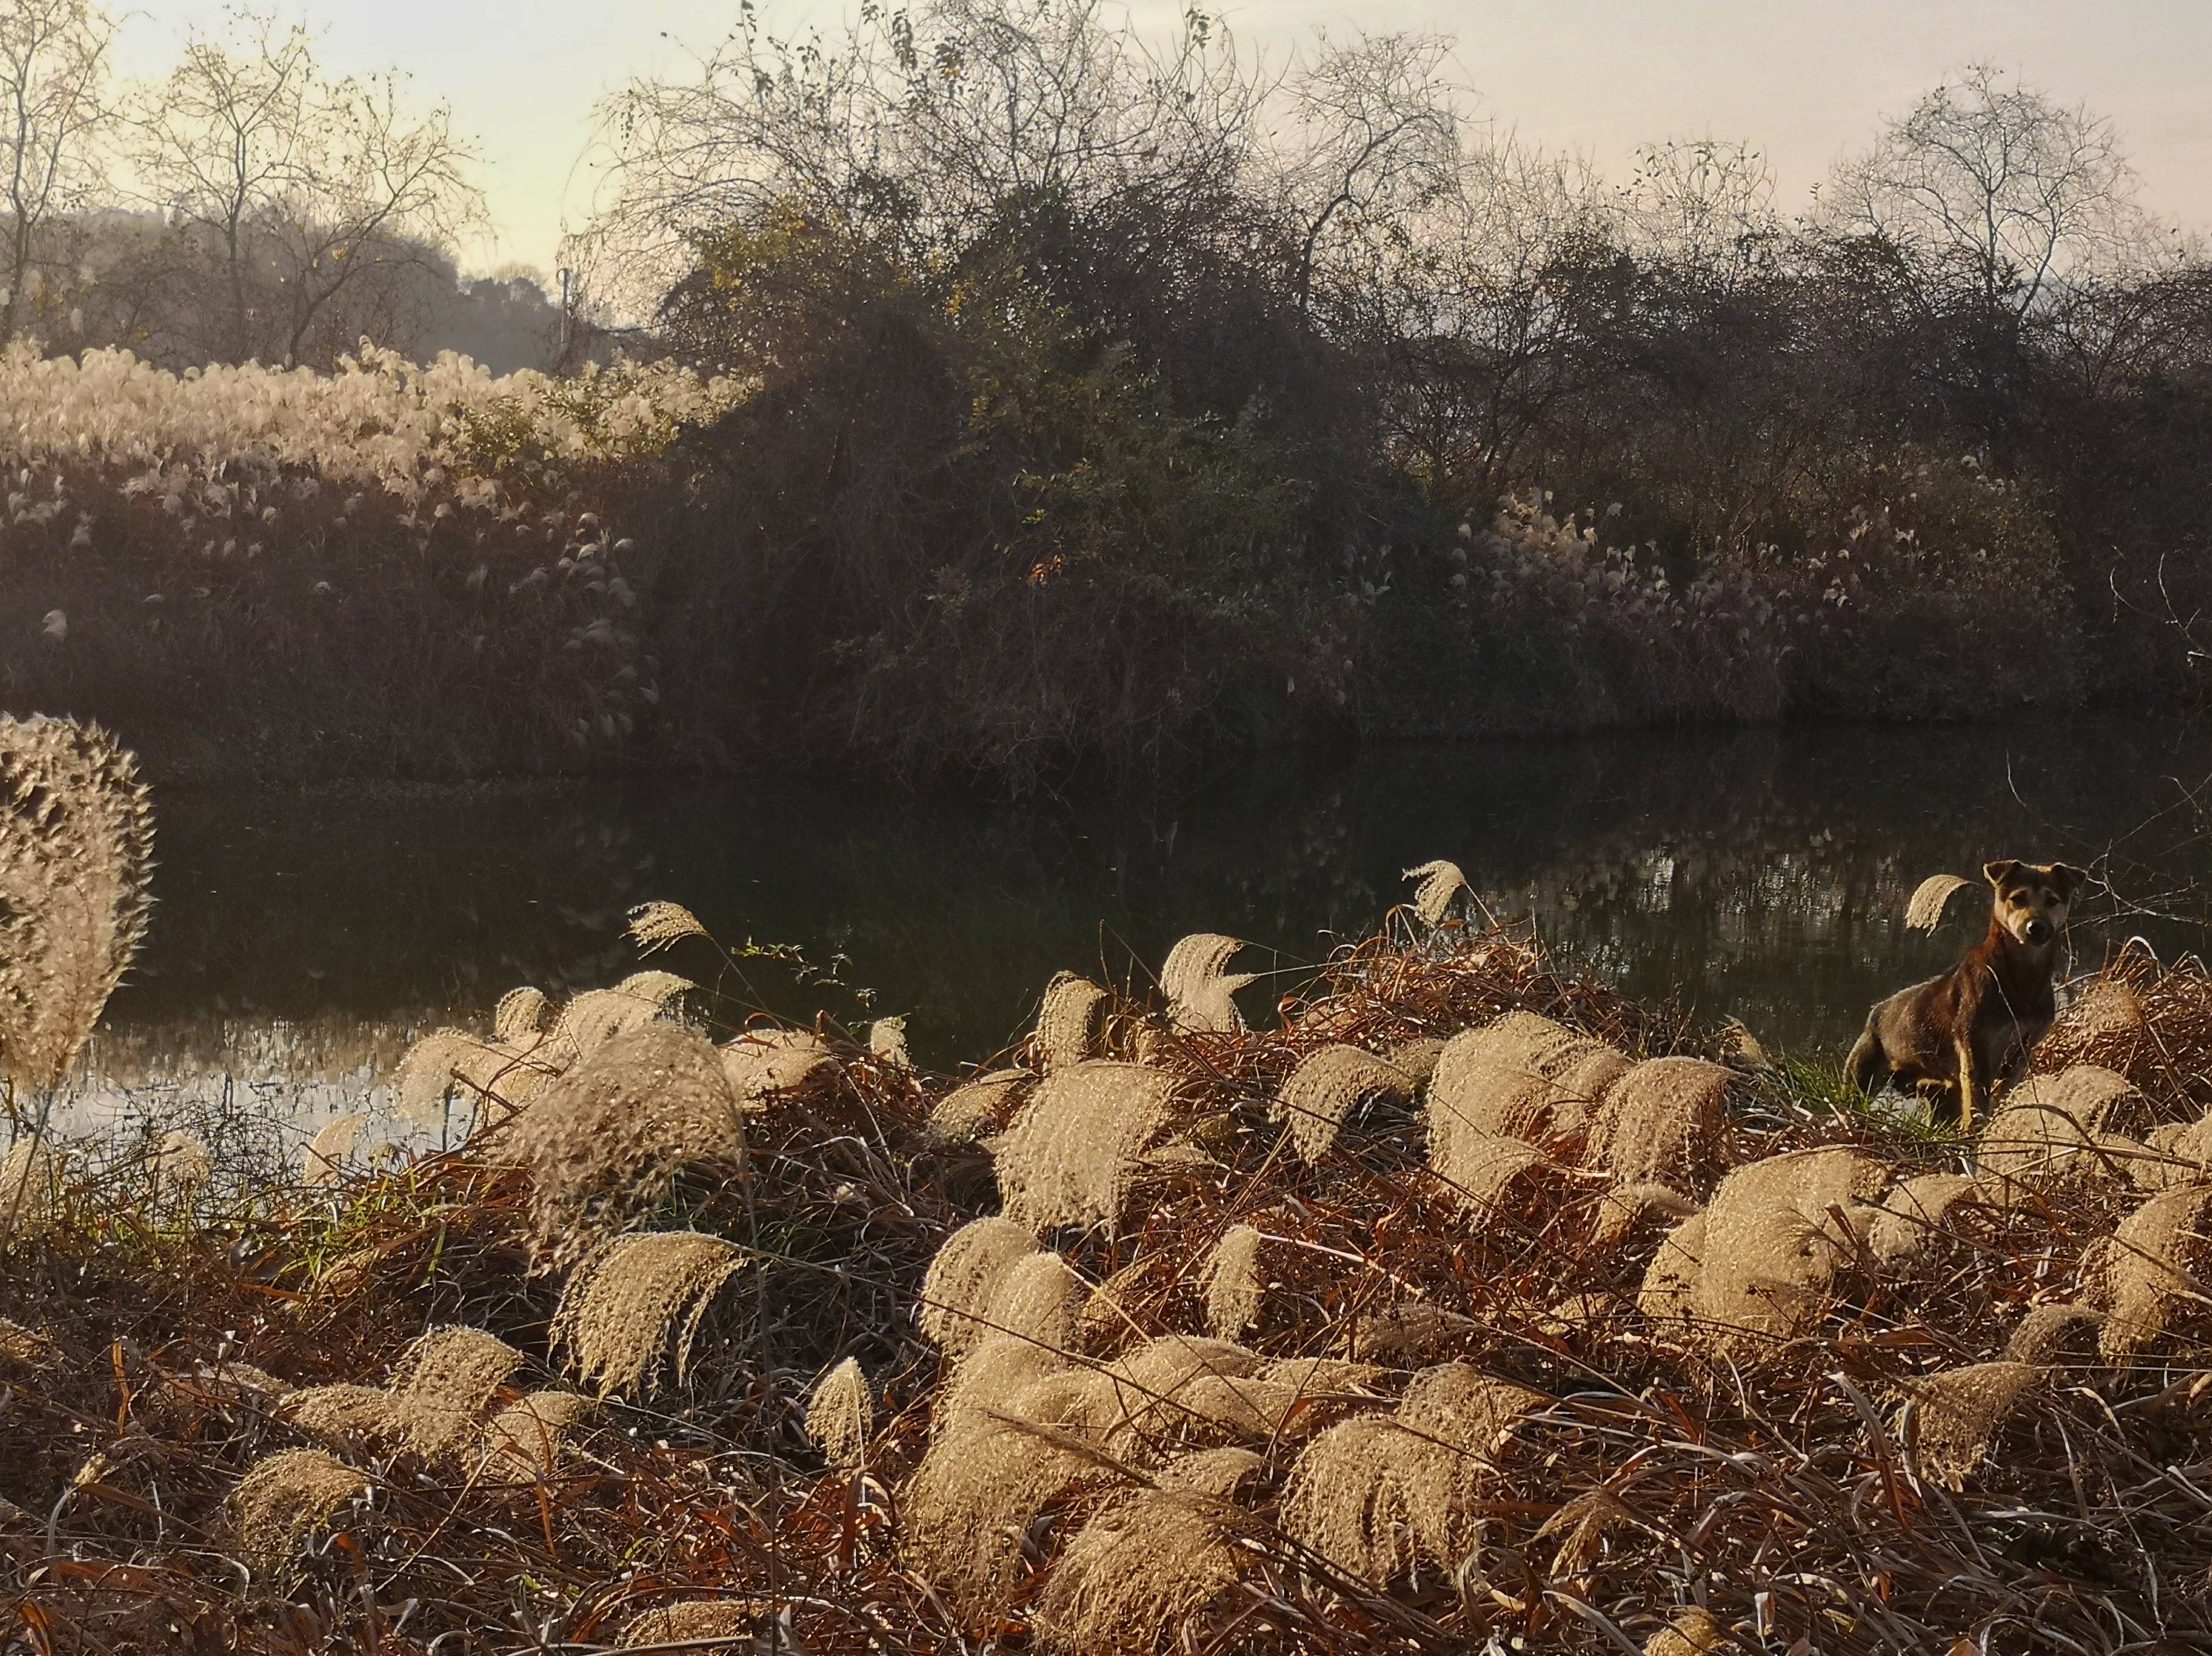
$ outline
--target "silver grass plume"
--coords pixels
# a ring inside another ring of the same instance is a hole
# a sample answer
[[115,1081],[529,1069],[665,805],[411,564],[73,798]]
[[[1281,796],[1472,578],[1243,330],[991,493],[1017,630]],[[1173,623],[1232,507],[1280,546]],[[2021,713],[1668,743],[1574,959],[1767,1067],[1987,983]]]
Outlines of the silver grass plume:
[[1234,992],[1256,980],[1257,974],[1228,974],[1223,970],[1229,960],[1247,945],[1240,940],[1218,934],[1199,933],[1185,937],[1174,946],[1161,969],[1160,984],[1170,1004],[1171,1017],[1178,1028],[1187,1032],[1232,1032],[1243,1027],[1233,998]]
[[1461,891],[1473,891],[1470,884],[1457,864],[1438,858],[1404,871],[1403,879],[1421,881],[1412,903],[1418,916],[1431,927],[1441,925],[1449,915],[1453,900]]

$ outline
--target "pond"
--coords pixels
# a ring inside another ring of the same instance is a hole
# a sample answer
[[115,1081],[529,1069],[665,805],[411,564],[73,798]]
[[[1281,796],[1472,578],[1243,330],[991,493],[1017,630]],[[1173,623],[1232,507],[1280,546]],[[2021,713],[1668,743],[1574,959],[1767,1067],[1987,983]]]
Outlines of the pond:
[[[2212,868],[2194,793],[2212,769],[2212,737],[2173,722],[1675,732],[1373,752],[1338,766],[1294,759],[1252,763],[1192,795],[1124,791],[1019,801],[770,779],[257,792],[167,791],[159,795],[159,907],[140,968],[112,1004],[94,1061],[124,1085],[196,1070],[315,1083],[324,1109],[390,1064],[410,1031],[482,1018],[502,990],[528,981],[554,992],[613,982],[637,964],[622,934],[626,907],[650,897],[685,903],[723,940],[795,944],[846,986],[801,989],[767,962],[756,983],[787,1014],[837,1013],[905,1013],[916,1057],[935,1067],[986,1058],[1024,1031],[1048,977],[1064,967],[1126,980],[1190,930],[1225,931],[1262,946],[1285,975],[1247,992],[1248,1011],[1407,895],[1401,870],[1437,856],[1460,862],[1494,914],[1531,918],[1549,943],[1638,995],[1675,996],[1703,1017],[1739,1016],[1770,1046],[1836,1055],[1878,994],[1947,966],[1986,913],[1962,897],[1935,939],[1903,927],[1905,899],[1921,877],[2008,855],[2091,864],[2107,878],[2073,939],[2079,965],[2134,933],[2169,954],[2204,947]],[[699,976],[715,963],[690,943],[657,963]]]

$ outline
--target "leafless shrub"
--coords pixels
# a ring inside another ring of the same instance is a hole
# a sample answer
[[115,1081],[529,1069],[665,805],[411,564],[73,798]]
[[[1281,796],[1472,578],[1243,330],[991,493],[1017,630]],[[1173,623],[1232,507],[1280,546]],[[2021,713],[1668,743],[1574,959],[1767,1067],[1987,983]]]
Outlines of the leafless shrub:
[[634,1233],[615,1237],[572,1271],[550,1328],[550,1342],[556,1351],[565,1351],[571,1368],[603,1398],[619,1392],[635,1397],[651,1394],[664,1357],[670,1357],[675,1380],[682,1382],[697,1330],[719,1289],[743,1265],[739,1250],[720,1238],[690,1231]]

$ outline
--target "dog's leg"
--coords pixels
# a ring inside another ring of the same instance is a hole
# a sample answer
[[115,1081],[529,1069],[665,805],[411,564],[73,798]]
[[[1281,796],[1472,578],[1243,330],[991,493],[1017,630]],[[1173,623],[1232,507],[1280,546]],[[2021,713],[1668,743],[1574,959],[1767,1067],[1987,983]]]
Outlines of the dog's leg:
[[1960,1099],[1960,1124],[1962,1133],[1972,1133],[1975,1126],[1977,1089],[1973,1052],[1970,1038],[1960,1038],[1954,1042],[1958,1062],[1958,1079]]
[[1880,1091],[1891,1078],[1891,1069],[1870,1018],[1869,1027],[1862,1033],[1845,1060],[1845,1077],[1851,1086],[1869,1097]]

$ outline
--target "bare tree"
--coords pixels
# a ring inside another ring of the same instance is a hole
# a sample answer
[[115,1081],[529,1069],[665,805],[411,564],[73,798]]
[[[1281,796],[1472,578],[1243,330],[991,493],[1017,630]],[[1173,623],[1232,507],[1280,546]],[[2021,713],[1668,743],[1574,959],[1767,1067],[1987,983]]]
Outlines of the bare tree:
[[1970,295],[1987,312],[2026,318],[2050,300],[2056,285],[2128,258],[2145,246],[2148,221],[2136,203],[2136,180],[2110,122],[2081,108],[2066,108],[1986,65],[1978,65],[1956,86],[1939,86],[1887,130],[1871,149],[1841,167],[1826,195],[1825,206],[1842,230],[1884,236],[1957,291]]
[[1647,144],[1638,149],[1635,174],[1620,193],[1620,209],[1626,240],[1632,250],[1680,269],[1694,270],[1726,282],[1736,280],[1769,258],[1784,234],[1773,206],[1775,179],[1764,155],[1746,143],[1705,138]]
[[234,360],[266,354],[289,363],[301,360],[313,337],[342,330],[347,305],[373,318],[391,310],[395,272],[419,268],[482,215],[482,198],[471,180],[471,149],[453,133],[449,109],[441,104],[418,117],[405,106],[398,75],[326,80],[304,29],[278,30],[269,17],[244,14],[229,39],[193,37],[172,75],[141,102],[133,159],[148,194],[209,270],[222,297],[210,354]]
[[114,27],[104,11],[87,0],[7,0],[0,8],[0,178],[5,178],[8,230],[4,296],[0,296],[0,341],[14,337],[30,295],[40,235],[52,219],[76,204],[80,193],[96,175],[90,143],[110,114],[105,98],[106,57]]

